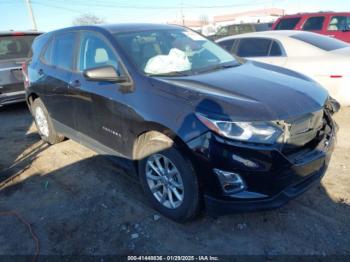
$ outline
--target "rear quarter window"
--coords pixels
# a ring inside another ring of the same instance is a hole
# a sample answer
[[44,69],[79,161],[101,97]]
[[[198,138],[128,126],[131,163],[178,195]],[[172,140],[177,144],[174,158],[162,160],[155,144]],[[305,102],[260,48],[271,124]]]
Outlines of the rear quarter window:
[[23,58],[27,58],[30,56],[31,46],[33,41],[36,36],[37,35],[15,35],[13,36],[0,36],[0,60],[17,59]]
[[50,50],[51,54],[51,58],[50,56],[51,63],[59,68],[71,71],[72,69],[73,71],[73,62],[75,47],[76,33],[72,32],[65,32],[67,33],[62,33],[55,36],[52,45],[52,50]]
[[331,51],[342,48],[349,47],[349,45],[344,42],[327,36],[319,35],[315,33],[302,33],[298,34],[295,34],[290,37],[301,41],[314,46],[325,51]]
[[276,57],[281,56],[283,55],[280,45],[275,41],[273,41],[270,51],[269,56],[271,56]]
[[280,20],[275,28],[275,30],[293,30],[299,22],[301,19],[300,17],[296,17],[294,18],[283,18]]
[[50,39],[46,46],[44,48],[40,58],[42,62],[48,65],[51,65],[52,63],[51,57],[52,51],[52,39]]

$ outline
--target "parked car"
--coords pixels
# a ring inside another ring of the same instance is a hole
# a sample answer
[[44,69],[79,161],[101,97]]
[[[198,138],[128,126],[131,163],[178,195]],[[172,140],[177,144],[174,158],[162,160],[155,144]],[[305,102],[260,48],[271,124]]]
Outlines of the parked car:
[[10,31],[8,32],[0,32],[0,106],[13,103],[25,101],[25,94],[23,84],[23,80],[21,64],[28,58],[30,50],[31,45],[35,37],[41,33],[35,32],[16,32]]
[[236,24],[224,26],[219,29],[217,33],[208,37],[209,38],[213,40],[228,36],[240,34],[252,32],[266,31],[271,29],[273,24],[274,23],[245,23],[243,24]]
[[350,66],[350,45],[342,41],[310,32],[290,31],[267,31],[262,32],[239,35],[218,40],[217,43],[230,52],[235,55],[253,60],[284,67],[306,75],[318,82],[329,91],[330,95],[337,100],[344,106],[350,106],[350,94],[349,90],[350,84],[350,76],[348,69]]
[[144,24],[124,24],[117,25],[72,27],[48,33],[37,38],[33,44],[33,55],[25,73],[28,78],[26,93],[27,102],[42,139],[51,144],[58,143],[66,137],[73,139],[105,155],[119,159],[122,164],[136,171],[146,196],[158,211],[176,221],[185,221],[196,216],[204,203],[208,212],[218,214],[278,207],[319,181],[326,171],[333,149],[336,129],[331,115],[334,110],[326,91],[310,79],[290,70],[257,62],[243,61],[235,58],[217,45],[191,30],[179,26]]
[[350,12],[319,12],[317,13],[304,13],[292,15],[287,15],[280,18],[273,24],[272,29],[275,30],[299,30],[310,31],[321,34],[336,38],[343,41],[350,43]]

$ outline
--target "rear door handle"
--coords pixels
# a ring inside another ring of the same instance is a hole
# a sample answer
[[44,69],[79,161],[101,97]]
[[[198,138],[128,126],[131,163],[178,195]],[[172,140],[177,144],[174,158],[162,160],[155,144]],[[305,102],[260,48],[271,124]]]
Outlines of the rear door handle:
[[43,69],[39,69],[38,72],[39,75],[43,75],[44,73]]
[[70,87],[75,88],[79,88],[81,85],[80,81],[78,80],[74,80],[70,82],[69,85]]

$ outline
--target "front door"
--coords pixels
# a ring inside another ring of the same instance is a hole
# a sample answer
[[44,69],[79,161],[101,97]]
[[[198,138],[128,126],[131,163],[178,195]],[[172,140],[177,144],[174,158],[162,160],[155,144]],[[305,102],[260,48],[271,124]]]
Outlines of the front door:
[[121,66],[114,49],[105,37],[97,33],[82,31],[80,38],[80,48],[77,61],[77,71],[72,75],[71,86],[76,89],[77,94],[76,109],[76,129],[81,133],[81,139],[87,139],[91,142],[97,142],[118,152],[123,154],[126,128],[124,120],[127,101],[133,94],[122,92],[122,85],[114,82],[102,81],[90,81],[85,78],[83,74],[84,71],[92,68],[96,68],[108,65],[113,66],[119,75],[125,75],[125,71]]

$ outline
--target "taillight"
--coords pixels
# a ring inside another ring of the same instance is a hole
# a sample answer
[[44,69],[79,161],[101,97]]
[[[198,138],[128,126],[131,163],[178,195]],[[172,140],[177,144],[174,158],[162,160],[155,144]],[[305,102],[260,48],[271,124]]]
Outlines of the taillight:
[[28,67],[26,62],[22,63],[22,70],[24,83],[24,87],[27,88],[28,88],[29,84],[28,71],[27,72]]
[[11,34],[11,35],[16,36],[22,36],[26,35],[22,32],[14,32],[12,33]]
[[340,75],[330,75],[330,78],[341,78],[344,76]]

